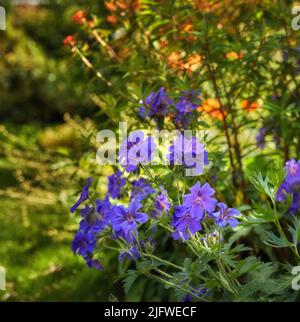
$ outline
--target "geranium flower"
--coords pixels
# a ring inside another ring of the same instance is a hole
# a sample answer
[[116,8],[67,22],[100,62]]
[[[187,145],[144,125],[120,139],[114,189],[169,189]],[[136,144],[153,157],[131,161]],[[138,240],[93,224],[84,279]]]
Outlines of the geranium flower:
[[189,207],[191,212],[192,216],[198,220],[202,220],[205,214],[205,212],[210,213],[214,211],[217,204],[217,200],[211,197],[216,193],[207,182],[202,187],[199,181],[193,186],[189,189],[191,193],[184,196],[184,206]]
[[157,118],[166,116],[169,110],[169,106],[173,104],[173,103],[172,99],[170,99],[165,90],[165,88],[161,87],[157,92],[153,92],[145,99],[145,103],[148,108],[148,116],[151,118],[157,119]]
[[159,215],[163,212],[167,214],[168,214],[171,208],[171,204],[170,202],[166,190],[158,195],[157,196],[154,202],[155,212],[155,216]]
[[152,137],[145,137],[143,131],[134,131],[130,133],[129,137],[125,140],[120,148],[119,155],[119,161],[122,166],[126,167],[126,172],[132,172],[136,170],[138,165],[140,164],[144,165],[150,162],[154,156],[155,151],[156,149],[156,145]]
[[285,182],[292,186],[300,185],[300,161],[297,161],[293,159],[290,160],[285,163],[285,169],[287,174],[285,180]]
[[126,179],[124,178],[122,178],[122,174],[121,171],[116,171],[115,174],[112,175],[108,177],[108,194],[114,199],[119,198],[121,195],[121,189],[126,183]]
[[91,231],[87,231],[83,229],[80,229],[76,234],[72,242],[72,249],[74,253],[82,256],[85,257],[93,253],[96,245],[96,241],[95,237]]
[[212,213],[211,216],[212,217],[214,218],[217,225],[221,227],[223,227],[227,225],[228,224],[232,227],[236,227],[239,223],[239,222],[235,217],[240,215],[240,212],[237,210],[233,208],[228,208],[227,205],[221,202],[217,204],[219,211]]
[[208,154],[204,147],[203,143],[199,143],[196,137],[187,138],[181,135],[174,139],[172,144],[169,148],[169,153],[168,157],[171,165],[182,165],[186,168],[190,169],[194,169],[196,174],[200,174],[203,173],[203,167],[209,163],[208,158]]
[[73,213],[82,203],[88,199],[89,195],[89,189],[90,185],[93,180],[93,178],[89,178],[87,181],[87,182],[83,188],[81,194],[79,198],[76,202],[70,209],[71,212]]
[[86,263],[88,266],[88,267],[97,269],[98,270],[102,270],[104,269],[102,265],[99,261],[94,259],[90,257],[86,257],[85,259]]
[[155,191],[151,186],[144,178],[140,178],[140,179],[132,181],[132,188],[131,193],[130,200],[135,200],[140,202],[146,198],[149,194],[151,194],[155,193]]
[[194,235],[194,234],[202,229],[199,218],[195,218],[191,212],[191,208],[184,205],[185,206],[178,206],[174,207],[174,215],[172,219],[172,225],[175,229],[174,233],[172,234],[173,240],[177,240],[181,238],[184,242],[190,238],[190,234]]
[[116,206],[112,209],[112,213],[111,217],[112,225],[117,236],[122,236],[128,243],[133,242],[135,236],[134,236],[137,232],[137,227],[138,227],[137,223],[144,224],[148,219],[148,215],[144,213],[137,211],[143,206],[138,201],[134,200],[129,205],[128,209],[121,205],[120,206]]
[[141,258],[140,253],[137,247],[136,246],[132,246],[129,250],[123,251],[125,252],[120,253],[119,257],[118,257],[121,262],[123,262],[126,258],[130,260],[137,260]]

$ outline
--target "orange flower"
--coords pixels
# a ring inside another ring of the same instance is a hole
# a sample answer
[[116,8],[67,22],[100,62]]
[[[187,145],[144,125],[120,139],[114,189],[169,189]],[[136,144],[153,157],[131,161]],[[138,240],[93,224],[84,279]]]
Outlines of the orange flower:
[[86,22],[86,12],[83,10],[79,10],[72,16],[72,20],[74,23],[82,25],[83,24]]
[[182,31],[185,32],[191,32],[193,30],[193,26],[192,24],[187,22],[186,24],[185,22],[182,26]]
[[118,17],[115,15],[109,15],[108,17],[107,15],[107,20],[110,24],[114,25],[118,23]]
[[245,111],[250,112],[256,110],[258,107],[259,109],[259,104],[255,102],[251,102],[246,99],[244,99],[241,104],[241,108],[247,110]]
[[117,10],[117,6],[112,2],[105,2],[105,6],[107,10],[111,11],[115,11]]
[[87,24],[89,28],[94,28],[95,24],[93,20],[89,20],[88,19]]
[[198,111],[201,112],[205,112],[212,117],[217,119],[222,120],[226,117],[227,113],[222,111],[221,108],[220,102],[217,99],[213,98],[209,98],[204,101],[203,101],[202,105],[198,107]]
[[76,41],[73,35],[70,35],[66,37],[63,42],[64,46],[69,46],[67,45],[71,46],[75,46],[76,45]]
[[190,54],[187,59],[187,63],[185,64],[184,65],[185,68],[191,72],[193,72],[200,68],[200,67],[202,63],[202,57],[198,54]]
[[238,53],[234,51],[229,51],[231,52],[226,53],[225,57],[230,60],[235,60],[244,58],[243,57],[243,53]]
[[124,1],[120,1],[122,0],[118,1],[117,0],[116,4],[120,9],[125,10],[128,8],[128,4]]
[[176,70],[178,69],[182,69],[184,68],[184,64],[181,58],[182,58],[182,52],[178,51],[173,51],[168,57],[168,63],[172,68]]

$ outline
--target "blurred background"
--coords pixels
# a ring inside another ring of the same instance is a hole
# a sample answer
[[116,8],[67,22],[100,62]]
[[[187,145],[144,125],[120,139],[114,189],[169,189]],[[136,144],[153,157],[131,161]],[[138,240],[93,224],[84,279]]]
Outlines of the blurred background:
[[[70,247],[74,232],[77,228],[77,221],[69,212],[70,201],[66,189],[70,187],[70,179],[76,171],[76,163],[70,160],[79,153],[81,143],[78,139],[76,127],[80,123],[86,123],[89,119],[78,119],[78,124],[70,117],[76,114],[86,118],[96,113],[97,109],[87,94],[96,83],[84,79],[82,63],[73,60],[68,49],[63,47],[64,37],[76,30],[69,17],[81,6],[87,5],[89,1],[58,0],[44,1],[0,1],[0,5],[5,7],[7,14],[6,31],[0,31],[0,219],[1,223],[0,236],[0,265],[6,269],[7,291],[0,291],[0,299],[5,301],[30,300],[108,300],[110,296],[120,297],[118,284],[108,269],[102,273],[89,269],[81,259],[73,254]],[[111,294],[113,288],[115,293]]]
[[[88,176],[97,176],[97,193],[104,194],[108,176],[114,170],[109,167],[95,168],[95,133],[101,128],[114,128],[120,118],[137,122],[136,114],[140,105],[139,100],[151,92],[151,87],[160,85],[181,90],[200,87],[204,99],[208,98],[211,102],[203,105],[201,112],[213,126],[222,129],[223,124],[215,111],[219,109],[204,68],[209,62],[208,55],[200,55],[200,46],[207,48],[204,35],[207,30],[211,37],[210,59],[218,65],[217,76],[224,77],[229,88],[234,94],[238,128],[230,125],[229,130],[232,135],[241,132],[247,159],[246,168],[267,167],[275,157],[282,162],[295,155],[299,160],[299,99],[299,69],[300,61],[299,34],[288,27],[292,18],[291,9],[294,1],[256,0],[191,0],[193,11],[183,2],[170,0],[144,1],[146,9],[139,9],[139,1],[51,0],[26,0],[0,1],[7,13],[6,30],[0,32],[0,264],[6,271],[6,291],[0,291],[0,301],[69,300],[129,300],[133,301],[146,300],[158,301],[172,299],[172,292],[146,279],[121,281],[130,264],[119,265],[115,254],[107,253],[101,261],[106,268],[102,273],[88,268],[83,259],[74,255],[70,246],[81,217],[70,214],[69,209]],[[211,171],[217,171],[223,190],[231,204],[241,204],[243,196],[230,189],[230,176],[223,153],[224,135],[214,136],[213,166]],[[166,237],[161,235],[161,249],[168,257],[177,256]],[[87,10],[88,18],[83,25],[70,19],[78,10]],[[214,10],[208,28],[199,17]],[[99,34],[109,41],[115,51],[113,55],[99,38]],[[248,195],[256,201],[258,197],[249,184]],[[245,124],[252,130],[245,134]],[[124,295],[123,284],[130,292]],[[264,109],[257,108],[264,100]],[[266,144],[268,149],[261,152]]]

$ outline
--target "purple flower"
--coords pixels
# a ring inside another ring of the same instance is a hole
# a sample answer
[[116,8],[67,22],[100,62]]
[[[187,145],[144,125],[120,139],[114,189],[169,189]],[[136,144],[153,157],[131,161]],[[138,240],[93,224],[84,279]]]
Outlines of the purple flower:
[[82,219],[80,223],[79,229],[74,238],[72,242],[72,249],[74,253],[80,255],[84,257],[88,266],[98,269],[102,269],[102,265],[97,261],[92,258],[94,250],[96,246],[97,240],[97,234],[104,230],[110,223],[110,219],[111,205],[108,199],[108,195],[102,201],[96,200],[96,208],[93,208],[87,205],[84,209],[81,210]]
[[145,107],[141,106],[140,108],[139,106],[138,115],[143,121],[146,117],[146,111]]
[[284,181],[279,188],[276,195],[276,201],[279,202],[283,202],[285,201],[288,194],[293,194],[293,201],[291,206],[289,210],[293,213],[297,212],[299,208],[300,204],[300,196],[299,192],[300,180],[300,161],[297,161],[293,159],[287,161],[285,165],[286,176]]
[[129,136],[123,143],[120,149],[119,154],[119,160],[121,165],[125,167],[127,172],[132,172],[136,170],[138,165],[140,164],[144,165],[148,163],[153,159],[156,148],[156,145],[152,137],[145,137],[143,131],[132,131]]
[[137,200],[132,200],[127,210],[123,205],[113,207],[112,219],[112,225],[117,236],[123,237],[126,241],[130,243],[134,241],[138,226],[137,223],[141,223],[141,224],[145,223],[148,219],[148,215],[144,213],[137,211],[143,206]]
[[155,191],[151,186],[144,178],[140,178],[139,180],[134,180],[132,183],[132,189],[130,199],[131,200],[136,199],[134,200],[140,201],[144,200],[149,194],[151,194],[155,193]]
[[269,128],[267,127],[264,127],[260,128],[258,133],[256,137],[256,143],[257,147],[260,147],[258,148],[263,149],[265,146],[265,142],[266,144],[265,138],[269,130]]
[[171,208],[171,204],[170,202],[166,191],[162,191],[156,198],[154,202],[155,212],[154,211],[155,217],[156,217],[162,214],[162,212],[168,214]]
[[88,267],[97,269],[98,270],[103,270],[103,266],[102,265],[99,261],[89,257],[90,256],[86,257],[85,256],[86,265],[87,263]]
[[175,106],[175,108],[179,113],[183,113],[184,114],[192,112],[194,110],[196,110],[199,105],[200,105],[201,101],[199,98],[200,93],[198,91],[192,90],[191,91],[187,91],[182,93],[182,95]]
[[[200,287],[199,287],[192,292],[195,295],[200,297],[205,296],[207,296],[209,292],[208,291],[208,290],[202,287],[202,286]],[[182,298],[181,302],[189,302],[194,300],[194,297],[192,295],[188,294],[187,294]]]
[[114,199],[119,198],[121,195],[121,188],[125,185],[126,181],[126,179],[124,178],[122,178],[122,174],[120,171],[116,171],[115,174],[112,175],[108,177],[108,194]]
[[293,159],[290,160],[285,163],[285,169],[287,173],[285,180],[288,184],[292,186],[296,186],[300,185],[300,161],[297,161]]
[[74,254],[78,254],[84,257],[89,256],[87,255],[93,254],[96,244],[96,240],[94,236],[90,231],[86,231],[83,229],[77,232],[72,243],[72,249],[74,253]]
[[198,97],[200,93],[196,91],[186,91],[188,92],[183,92],[182,96],[179,99],[175,106],[176,111],[175,118],[172,119],[174,123],[177,128],[186,129],[192,122],[195,118],[194,119],[193,111],[197,109],[197,108],[200,104],[201,101]]
[[190,211],[193,217],[199,220],[202,220],[206,212],[211,213],[214,211],[217,204],[217,200],[211,197],[216,193],[207,182],[201,188],[201,185],[198,181],[194,186],[189,189],[191,193],[184,196],[184,205],[190,207]]
[[120,252],[119,259],[122,263],[126,258],[130,260],[137,260],[141,258],[140,253],[137,247],[136,246],[133,246],[128,250],[125,251],[121,253]]
[[103,201],[96,200],[96,209],[92,208],[88,206],[82,210],[82,215],[83,219],[80,223],[80,230],[84,230],[91,233],[95,235],[95,234],[99,233],[105,229],[110,223],[110,221],[111,205],[109,201],[108,197],[107,195]]
[[174,240],[178,240],[180,238],[184,241],[188,240],[190,238],[190,234],[194,235],[194,234],[202,229],[199,218],[196,218],[192,215],[190,207],[182,206],[177,206],[175,207],[174,208],[174,215],[172,219],[172,226],[173,226],[175,230],[172,236]]
[[82,203],[88,199],[89,195],[89,189],[90,185],[93,180],[93,178],[89,178],[87,181],[87,182],[83,188],[81,194],[79,198],[76,202],[70,209],[71,212],[73,213]]
[[300,207],[300,193],[295,192],[294,194],[293,192],[293,201],[291,206],[289,210],[293,213],[297,213],[299,211]]
[[225,204],[221,202],[216,205],[219,207],[219,211],[212,213],[211,215],[215,220],[216,224],[221,227],[223,227],[227,225],[228,224],[232,227],[236,227],[239,223],[239,222],[235,217],[240,215],[240,212],[237,210],[232,208],[228,208]]
[[186,168],[195,170],[197,174],[202,174],[204,165],[208,165],[208,154],[205,149],[203,144],[199,143],[196,137],[187,138],[181,134],[174,140],[172,145],[169,148],[170,153],[168,156],[171,165],[182,165]]
[[284,181],[279,188],[276,195],[276,201],[278,202],[282,202],[286,200],[287,194],[293,193],[292,192],[291,185]]
[[163,117],[168,113],[168,110],[169,106],[173,104],[173,100],[169,98],[163,87],[161,87],[157,92],[153,92],[146,98],[145,103],[146,105],[149,109],[148,116],[152,118],[156,118]]

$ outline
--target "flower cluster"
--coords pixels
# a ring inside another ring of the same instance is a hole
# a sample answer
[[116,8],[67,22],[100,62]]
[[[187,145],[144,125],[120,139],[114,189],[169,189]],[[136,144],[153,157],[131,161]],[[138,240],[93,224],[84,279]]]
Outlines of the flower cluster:
[[[198,182],[190,188],[190,193],[184,196],[184,203],[181,205],[175,205],[170,201],[167,190],[161,186],[159,190],[155,190],[147,180],[143,178],[129,182],[128,183],[131,188],[129,207],[122,205],[112,205],[109,198],[120,198],[120,188],[126,185],[126,179],[122,177],[121,171],[117,171],[116,173],[108,178],[108,193],[102,201],[96,199],[95,204],[91,199],[89,195],[89,189],[92,179],[88,179],[87,183],[83,188],[79,198],[71,208],[72,213],[84,202],[88,203],[81,211],[82,220],[80,221],[79,228],[72,243],[72,248],[74,253],[82,256],[85,260],[88,266],[98,269],[102,269],[102,265],[98,260],[94,259],[94,252],[97,245],[97,241],[106,230],[112,231],[111,239],[119,239],[128,245],[120,253],[119,258],[122,262],[125,258],[139,260],[141,247],[145,244],[139,235],[139,226],[146,223],[149,219],[150,209],[145,210],[143,203],[144,200],[152,198],[153,202],[152,219],[159,220],[162,215],[166,215],[171,226],[174,230],[172,237],[176,240],[181,239],[185,241],[202,229],[201,223],[205,218],[214,220],[215,224],[221,227],[228,225],[235,227],[238,223],[236,217],[241,214],[235,209],[229,208],[223,203],[218,203],[214,196],[215,192],[207,182],[203,186]],[[173,207],[174,209],[174,215],[170,216]],[[220,210],[215,210],[217,206]]]
[[203,169],[204,165],[208,165],[209,161],[208,160],[208,154],[204,147],[204,145],[200,143],[195,136],[188,138],[182,135],[180,135],[174,139],[173,143],[169,148],[169,153],[168,157],[171,165],[182,165],[188,169],[195,169],[197,175],[203,173]]
[[137,168],[139,164],[145,165],[150,162],[153,158],[156,149],[156,145],[154,142],[153,138],[149,136],[145,136],[143,131],[134,131],[130,133],[128,138],[124,140],[119,152],[119,161],[122,166],[125,167],[127,172],[134,172]]
[[286,200],[288,194],[292,195],[293,199],[293,200],[292,204],[290,208],[290,212],[295,213],[299,210],[300,206],[300,161],[297,161],[293,159],[287,161],[285,165],[286,176],[284,181],[279,188],[277,194],[276,198],[277,202],[282,202]]
[[139,115],[142,119],[149,118],[155,120],[159,128],[161,128],[164,122],[164,119],[168,116],[172,121],[175,127],[179,129],[185,129],[192,123],[194,114],[201,102],[200,97],[200,93],[194,90],[188,91],[183,91],[176,101],[170,98],[169,94],[166,92],[165,88],[161,87],[157,92],[152,92],[145,100],[144,105],[139,108]]
[[[85,259],[88,266],[98,269],[103,269],[99,261],[92,258],[96,247],[97,241],[103,231],[107,228],[112,229],[114,238],[121,238],[132,245],[131,250],[135,254],[134,258],[139,258],[132,249],[138,237],[138,224],[144,224],[148,219],[148,215],[140,211],[142,207],[141,200],[154,191],[143,179],[132,183],[133,187],[138,185],[141,190],[132,192],[131,201],[127,209],[122,205],[112,205],[108,197],[117,198],[120,196],[119,191],[121,185],[123,187],[125,178],[120,177],[122,172],[118,171],[108,178],[108,193],[102,201],[96,199],[95,204],[85,206],[81,211],[82,220],[80,221],[79,228],[72,243],[72,249],[74,253],[80,255]],[[73,212],[83,203],[91,200],[89,196],[89,188],[93,178],[89,178],[86,184],[83,188],[80,197],[69,211]],[[120,254],[122,259],[129,256],[127,252]]]
[[[201,223],[205,218],[206,216],[215,220],[216,225],[223,227],[228,224],[232,227],[238,226],[238,220],[235,218],[240,215],[239,211],[235,209],[227,207],[224,203],[220,203],[213,197],[215,192],[207,182],[202,186],[198,181],[194,186],[190,188],[190,194],[185,195],[183,205],[175,207],[174,215],[172,221],[172,225],[175,230],[172,237],[176,240],[180,238],[185,242],[189,237],[202,229]],[[217,206],[220,211],[215,211]]]

